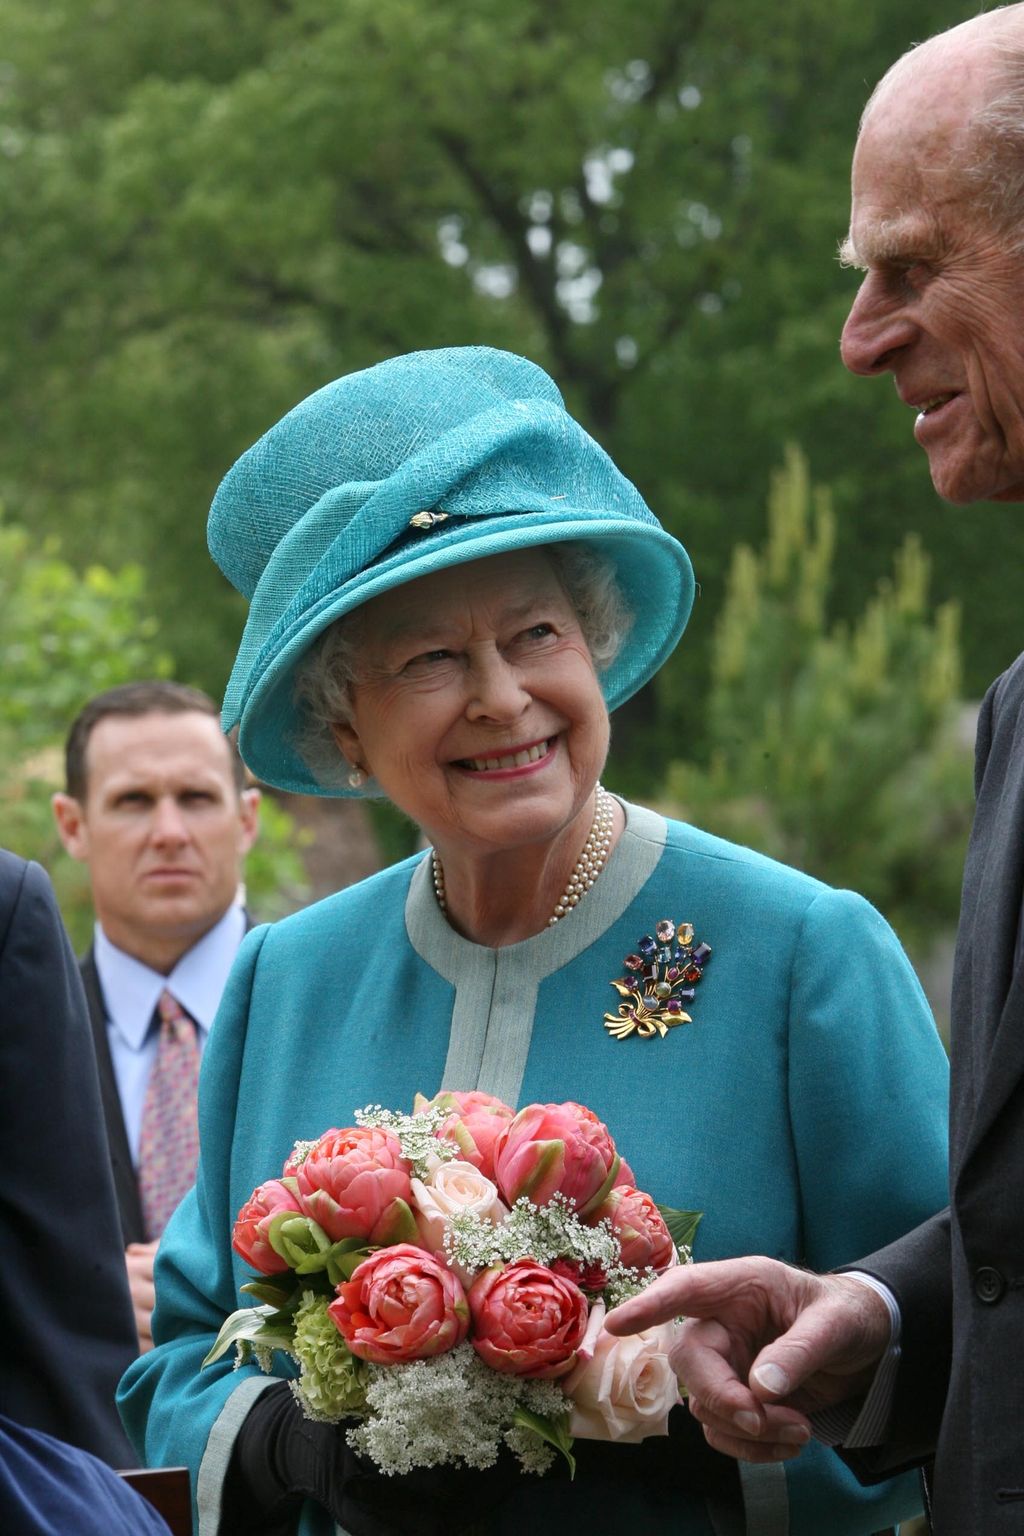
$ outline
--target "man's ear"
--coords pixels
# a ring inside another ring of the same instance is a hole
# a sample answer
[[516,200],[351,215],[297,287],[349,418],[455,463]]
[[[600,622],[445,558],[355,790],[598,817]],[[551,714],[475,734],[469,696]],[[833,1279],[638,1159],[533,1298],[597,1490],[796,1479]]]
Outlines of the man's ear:
[[259,826],[259,806],[263,795],[258,787],[252,786],[241,791],[239,795],[241,833],[240,844],[240,851],[242,855],[248,852],[257,837]]
[[89,851],[89,837],[84,814],[80,802],[74,797],[59,791],[52,796],[51,803],[60,839],[66,851],[76,860],[86,861]]

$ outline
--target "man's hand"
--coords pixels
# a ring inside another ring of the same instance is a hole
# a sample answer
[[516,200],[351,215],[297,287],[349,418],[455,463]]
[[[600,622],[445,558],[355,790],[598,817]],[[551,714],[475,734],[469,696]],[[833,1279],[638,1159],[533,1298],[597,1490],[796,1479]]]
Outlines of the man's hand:
[[153,1348],[151,1320],[155,1302],[153,1270],[158,1241],[146,1243],[134,1243],[129,1245],[126,1251],[126,1263],[128,1279],[141,1354]]
[[890,1320],[887,1305],[877,1293],[860,1282],[841,1275],[817,1276],[764,1257],[674,1267],[643,1292],[609,1313],[605,1326],[615,1335],[631,1333],[678,1316],[686,1316],[672,1357],[689,1397],[689,1409],[702,1424],[711,1447],[749,1462],[779,1461],[794,1456],[811,1435],[808,1413],[865,1394],[890,1341]]

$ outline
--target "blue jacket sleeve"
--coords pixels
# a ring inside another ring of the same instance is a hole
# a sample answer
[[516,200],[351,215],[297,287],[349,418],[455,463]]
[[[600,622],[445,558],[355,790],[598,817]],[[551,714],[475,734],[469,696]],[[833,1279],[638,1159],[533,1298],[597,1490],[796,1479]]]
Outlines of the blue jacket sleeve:
[[137,1360],[122,1379],[118,1400],[127,1430],[147,1465],[188,1465],[192,1479],[197,1531],[203,1536],[218,1529],[221,1485],[235,1435],[256,1395],[275,1380],[251,1364],[234,1370],[232,1354],[203,1369],[202,1362],[226,1317],[246,1300],[237,1293],[232,1267],[231,1235],[234,1218],[229,1185],[239,1083],[252,989],[268,927],[255,930],[243,942],[227,985],[203,1058],[199,1094],[200,1156],[197,1184],[173,1216],[161,1241],[155,1270],[157,1299],[153,1322],[155,1348]]
[[[866,901],[850,892],[821,892],[806,911],[792,966],[789,1041],[789,1090],[804,1226],[801,1258],[811,1269],[826,1270],[856,1261],[865,1253],[893,1242],[941,1209],[947,1201],[948,1063],[922,990],[892,929]],[[834,1453],[816,1445],[786,1469],[792,1529],[815,1530],[823,1508],[836,1507],[836,1495],[854,1476]],[[871,1530],[908,1517],[920,1504],[916,1474],[907,1473],[857,1496],[870,1502]]]

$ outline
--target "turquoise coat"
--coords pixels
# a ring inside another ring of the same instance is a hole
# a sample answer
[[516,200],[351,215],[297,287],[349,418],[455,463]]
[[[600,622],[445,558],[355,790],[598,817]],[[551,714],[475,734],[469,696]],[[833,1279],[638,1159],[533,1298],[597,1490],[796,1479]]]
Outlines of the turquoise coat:
[[[233,1217],[254,1186],[276,1175],[296,1138],[312,1138],[370,1102],[410,1108],[416,1091],[483,1088],[514,1104],[575,1099],[607,1122],[640,1187],[667,1205],[705,1211],[695,1250],[700,1260],[761,1252],[824,1270],[851,1261],[910,1229],[946,1202],[946,1061],[921,990],[892,930],[865,901],[681,824],[629,805],[627,828],[599,881],[569,918],[529,940],[494,951],[471,944],[449,929],[432,896],[428,861],[420,855],[245,939],[203,1061],[200,1095],[201,1159],[198,1182],[168,1226],[157,1261],[156,1348],[133,1364],[121,1387],[124,1419],[147,1463],[190,1465],[198,1498],[200,1536],[216,1533],[221,1480],[236,1428],[267,1380],[255,1367],[199,1366],[224,1317],[238,1306],[246,1268],[229,1247]],[[761,1528],[808,1536],[865,1536],[917,1509],[916,1481],[908,1477],[865,1490],[833,1453],[814,1443],[794,1463],[746,1472],[746,1495],[768,1512]],[[629,1479],[630,1447],[609,1448],[610,1479],[600,1489],[524,1480],[500,1527],[562,1536],[568,1519],[593,1530],[637,1529],[649,1536],[711,1536],[726,1529],[684,1485],[672,1500]],[[623,975],[623,958],[663,918],[689,922],[713,952],[684,1024],[662,1037],[612,1039],[602,1020],[620,1001],[609,982]],[[302,1536],[330,1533],[327,1515],[307,1505]]]

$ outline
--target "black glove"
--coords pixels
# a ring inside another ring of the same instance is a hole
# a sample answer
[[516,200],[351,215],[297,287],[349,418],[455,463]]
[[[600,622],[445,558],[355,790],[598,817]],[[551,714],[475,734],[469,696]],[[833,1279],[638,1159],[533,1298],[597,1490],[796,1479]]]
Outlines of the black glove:
[[495,1466],[481,1471],[452,1466],[416,1470],[404,1476],[386,1476],[370,1461],[357,1455],[347,1444],[345,1427],[314,1422],[305,1418],[288,1384],[280,1381],[261,1392],[237,1434],[222,1492],[221,1536],[287,1536],[294,1531],[302,1501],[307,1498],[319,1503],[352,1536],[406,1536],[415,1529],[417,1536],[453,1536],[479,1519],[481,1511],[495,1506],[524,1476],[513,1456],[503,1449]]
[[702,1427],[684,1404],[671,1409],[668,1436],[652,1436],[635,1445],[614,1446],[605,1441],[575,1439],[573,1449],[577,1463],[576,1482],[585,1487],[590,1479],[609,1475],[610,1469],[617,1478],[636,1480],[647,1486],[659,1484],[669,1490],[676,1501],[681,1494],[740,1498],[738,1466],[733,1459],[711,1448],[705,1439]]

